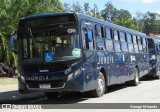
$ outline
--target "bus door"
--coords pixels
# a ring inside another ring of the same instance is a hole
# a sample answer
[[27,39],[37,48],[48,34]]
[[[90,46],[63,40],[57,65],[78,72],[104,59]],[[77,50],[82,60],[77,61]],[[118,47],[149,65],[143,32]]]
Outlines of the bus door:
[[134,73],[135,69],[136,57],[134,51],[133,43],[131,42],[129,43],[128,43],[129,57],[129,66],[128,64],[129,70],[129,79],[134,79]]
[[149,71],[149,60],[147,50],[147,39],[146,38],[142,38],[143,42],[142,40],[143,44],[142,48],[143,58],[143,64],[144,70],[144,74],[147,74]]
[[128,80],[129,79],[128,68],[128,49],[126,39],[125,33],[120,31],[118,31],[119,33],[118,32],[117,34],[117,30],[114,30],[114,46],[115,52],[114,59],[115,69],[116,73],[117,83],[122,83]]
[[93,29],[91,29],[83,27],[81,30],[82,36],[82,49],[84,50],[82,50],[84,62],[83,67],[84,70],[83,71],[86,89],[86,90],[90,90],[95,89],[96,86],[94,82],[95,75],[97,74],[97,63],[96,63],[97,61],[95,56],[94,43],[93,33]]

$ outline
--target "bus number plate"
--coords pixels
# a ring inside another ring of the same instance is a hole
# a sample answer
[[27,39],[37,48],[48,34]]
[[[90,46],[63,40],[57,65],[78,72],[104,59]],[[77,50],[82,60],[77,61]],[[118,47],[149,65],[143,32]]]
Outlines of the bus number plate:
[[51,85],[49,84],[40,84],[39,87],[43,89],[47,89],[51,88]]

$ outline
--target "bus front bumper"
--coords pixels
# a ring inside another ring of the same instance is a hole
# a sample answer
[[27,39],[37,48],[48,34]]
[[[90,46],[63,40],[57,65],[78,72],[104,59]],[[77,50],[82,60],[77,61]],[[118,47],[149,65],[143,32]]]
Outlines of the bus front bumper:
[[[61,85],[60,87],[46,88],[39,88],[41,87],[38,85],[44,84],[43,80],[42,82],[34,82],[37,84],[35,84],[31,87],[29,83],[24,81],[19,75],[18,80],[18,88],[20,93],[25,94],[35,92],[63,92],[61,91],[70,92],[68,91],[77,92],[83,92],[85,89],[84,83],[83,82],[85,81],[82,81],[81,77],[77,77],[77,78],[70,81],[66,82],[62,84]],[[81,78],[81,82],[80,80]],[[49,82],[48,83],[49,85]]]

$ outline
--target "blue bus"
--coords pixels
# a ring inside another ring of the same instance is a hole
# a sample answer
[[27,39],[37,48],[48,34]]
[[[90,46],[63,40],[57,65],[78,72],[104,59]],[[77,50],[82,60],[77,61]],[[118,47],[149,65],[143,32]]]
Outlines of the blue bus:
[[160,39],[156,38],[147,38],[148,42],[148,46],[149,56],[149,61],[150,67],[149,65],[150,69],[149,67],[149,73],[146,75],[151,77],[155,77],[159,79],[160,79]]
[[39,91],[44,92],[47,97],[53,96],[57,96],[61,92],[71,91],[72,92],[89,92],[96,97],[101,97],[107,91],[107,87],[111,85],[124,83],[128,82],[132,85],[137,86],[141,77],[149,73],[150,69],[148,47],[148,42],[146,34],[133,30],[117,25],[92,17],[77,13],[50,13],[44,14],[33,15],[21,18],[18,25],[17,35],[18,55],[18,69],[20,74],[18,78],[19,92],[25,94],[31,92],[37,92]]

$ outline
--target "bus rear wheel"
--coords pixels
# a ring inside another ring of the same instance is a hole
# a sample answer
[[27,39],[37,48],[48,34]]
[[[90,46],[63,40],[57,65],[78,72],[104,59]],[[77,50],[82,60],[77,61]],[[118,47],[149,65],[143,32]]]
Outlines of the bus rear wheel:
[[160,79],[160,75],[157,75],[156,78],[159,79]]
[[96,89],[92,91],[91,92],[94,97],[100,97],[104,95],[106,86],[105,83],[105,79],[103,73],[99,72],[98,83],[98,85]]
[[131,83],[132,86],[138,86],[139,82],[139,73],[137,68],[135,68],[134,75],[134,79]]

